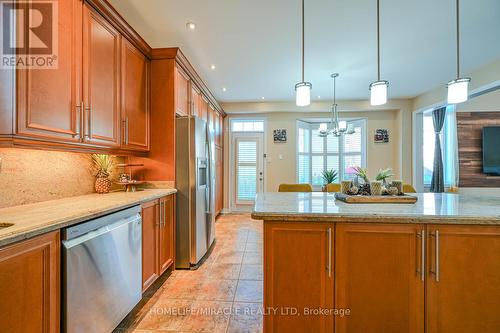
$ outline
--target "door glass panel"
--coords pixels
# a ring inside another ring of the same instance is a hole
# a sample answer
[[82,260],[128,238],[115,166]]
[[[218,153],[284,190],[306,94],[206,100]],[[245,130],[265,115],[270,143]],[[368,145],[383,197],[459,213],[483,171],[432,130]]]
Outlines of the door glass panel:
[[257,190],[257,141],[238,141],[237,148],[237,200],[249,201],[254,200]]
[[254,200],[256,193],[257,175],[256,166],[239,166],[238,175],[238,200]]

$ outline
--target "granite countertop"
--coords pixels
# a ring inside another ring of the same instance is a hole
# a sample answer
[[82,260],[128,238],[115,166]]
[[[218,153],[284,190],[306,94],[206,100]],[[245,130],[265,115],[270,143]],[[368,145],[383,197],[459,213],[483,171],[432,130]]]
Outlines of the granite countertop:
[[266,193],[258,194],[252,214],[252,218],[266,220],[326,222],[374,222],[397,223],[427,223],[500,225],[500,197],[456,194],[445,193],[441,194],[425,193],[413,194],[419,198],[416,204],[350,204],[335,200],[333,193],[311,192],[313,193]]
[[9,227],[0,229],[0,246],[6,245],[44,233],[79,223],[93,218],[111,213],[171,194],[176,193],[177,189],[146,189],[146,190],[134,192],[114,192],[106,194],[93,194],[73,197],[5,208],[0,209],[0,223],[13,223],[14,225]]

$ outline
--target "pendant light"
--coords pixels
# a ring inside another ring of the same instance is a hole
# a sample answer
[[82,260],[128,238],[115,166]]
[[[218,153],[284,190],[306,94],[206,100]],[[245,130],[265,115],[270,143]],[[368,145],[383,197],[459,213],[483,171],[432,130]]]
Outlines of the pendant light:
[[304,75],[304,20],[305,22],[304,15],[304,0],[302,0],[302,81],[295,85],[296,97],[296,106],[306,106],[310,105],[310,97],[312,86],[311,82],[305,82]]
[[460,54],[459,19],[459,0],[456,0],[456,62],[456,79],[448,82],[447,84],[448,92],[447,98],[448,104],[455,104],[467,101],[468,99],[468,87],[471,80],[470,78],[460,78]]
[[370,91],[370,104],[373,106],[382,105],[386,104],[387,100],[387,95],[389,82],[384,80],[380,80],[380,24],[379,22],[380,0],[377,0],[377,81],[371,83],[369,87]]

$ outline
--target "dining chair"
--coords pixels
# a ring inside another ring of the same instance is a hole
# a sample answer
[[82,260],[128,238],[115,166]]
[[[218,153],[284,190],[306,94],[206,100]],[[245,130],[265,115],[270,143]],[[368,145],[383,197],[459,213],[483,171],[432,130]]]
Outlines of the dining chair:
[[310,184],[280,184],[278,190],[278,192],[312,192],[312,188]]

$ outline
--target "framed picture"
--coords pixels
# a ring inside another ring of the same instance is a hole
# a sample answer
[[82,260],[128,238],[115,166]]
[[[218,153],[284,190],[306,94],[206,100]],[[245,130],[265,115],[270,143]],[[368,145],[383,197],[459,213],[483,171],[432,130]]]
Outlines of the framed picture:
[[376,129],[375,132],[374,139],[374,143],[389,143],[389,133],[388,129]]
[[287,130],[285,129],[275,129],[274,131],[273,129],[273,134],[274,142],[277,143],[286,143],[287,139]]

